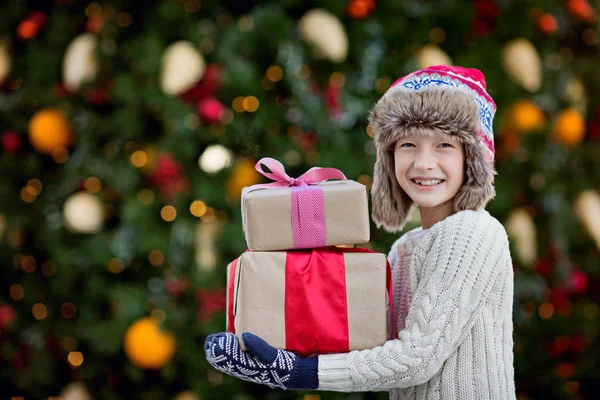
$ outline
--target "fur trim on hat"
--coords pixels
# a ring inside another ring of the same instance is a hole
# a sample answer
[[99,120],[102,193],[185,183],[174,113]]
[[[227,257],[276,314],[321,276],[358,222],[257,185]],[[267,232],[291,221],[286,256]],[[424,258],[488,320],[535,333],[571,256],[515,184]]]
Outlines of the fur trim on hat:
[[377,150],[377,159],[374,169],[373,183],[371,191],[372,205],[372,217],[378,227],[382,227],[390,232],[395,232],[403,229],[415,204],[399,185],[395,177],[394,158],[394,145],[398,139],[413,134],[447,134],[457,138],[464,145],[465,163],[465,182],[454,197],[454,211],[482,209],[495,195],[494,182],[495,170],[492,162],[487,161],[485,146],[477,136],[480,126],[477,104],[467,92],[460,90],[431,89],[418,92],[399,90],[392,89],[377,102],[370,115],[370,121]]

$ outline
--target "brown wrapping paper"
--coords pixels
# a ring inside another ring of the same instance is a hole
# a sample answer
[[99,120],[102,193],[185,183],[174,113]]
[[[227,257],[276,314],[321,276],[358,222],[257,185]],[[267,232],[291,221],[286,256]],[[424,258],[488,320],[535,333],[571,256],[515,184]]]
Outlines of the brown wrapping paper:
[[[256,190],[249,193],[242,199],[242,216],[245,238],[249,249],[253,251],[269,251],[293,249],[291,206],[291,188],[270,188]],[[354,181],[330,181],[315,185],[322,188],[324,193],[326,230],[326,246],[368,243],[370,235],[367,188],[363,185]]]
[[[276,348],[286,349],[285,302],[285,288],[286,252],[246,252],[239,257],[235,270],[235,276],[231,276],[232,262],[227,267],[227,282],[232,283],[233,293],[233,318],[236,335],[243,347],[242,333],[249,332],[254,333]],[[387,340],[387,313],[388,295],[386,285],[387,260],[385,255],[380,253],[344,253],[344,259],[346,282],[349,347],[346,351],[368,349],[381,345]],[[230,298],[228,294],[226,309],[230,310]]]

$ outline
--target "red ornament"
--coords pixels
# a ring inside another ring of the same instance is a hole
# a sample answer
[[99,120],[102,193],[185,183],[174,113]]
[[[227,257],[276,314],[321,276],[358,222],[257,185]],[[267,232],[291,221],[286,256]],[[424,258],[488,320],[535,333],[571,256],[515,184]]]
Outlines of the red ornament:
[[95,14],[91,15],[87,21],[85,26],[87,31],[93,33],[97,33],[102,29],[104,22],[100,13],[93,13]]
[[558,23],[556,19],[553,15],[546,13],[541,15],[538,21],[539,26],[542,32],[546,34],[555,34],[558,28]]
[[353,18],[358,19],[362,19],[367,17],[375,8],[375,0],[351,0],[348,5],[348,15]]
[[583,294],[587,291],[589,283],[588,275],[579,269],[574,268],[571,272],[570,277],[570,285],[571,289],[574,294]]
[[196,292],[196,301],[199,305],[197,312],[197,318],[200,322],[205,323],[209,322],[215,314],[225,310],[226,303],[225,288],[217,288],[213,289],[201,289]]
[[189,286],[190,282],[188,278],[177,278],[173,277],[166,280],[165,283],[165,288],[167,292],[172,296],[177,298],[181,296],[186,291]]
[[556,375],[563,379],[567,379],[572,376],[575,370],[574,364],[573,363],[561,362],[555,367],[555,371]]
[[225,110],[223,106],[217,99],[213,98],[207,98],[200,101],[197,106],[197,113],[204,124],[212,124],[218,122],[223,116]]
[[216,94],[221,85],[221,67],[217,64],[212,63],[207,65],[205,72],[201,80],[195,85],[179,96],[183,99],[192,103],[196,103],[202,99],[206,98],[215,97]]
[[476,17],[481,18],[489,18],[494,19],[498,17],[500,13],[498,5],[492,1],[488,0],[478,0],[473,3],[474,10]]
[[497,21],[500,14],[500,9],[496,3],[490,0],[476,0],[473,4],[474,17],[473,26],[475,33],[479,36],[485,36],[490,34]]
[[158,158],[155,169],[150,176],[150,178],[158,187],[163,197],[167,199],[170,199],[176,195],[189,189],[190,183],[184,173],[183,165],[175,160],[171,153],[161,154]]
[[492,30],[490,23],[482,19],[476,19],[474,22],[474,28],[473,28],[475,32],[478,36],[486,36],[490,34]]
[[546,257],[542,257],[537,260],[535,266],[534,265],[534,270],[539,274],[546,277],[550,276],[553,272],[554,268],[554,264]]
[[44,14],[38,11],[34,11],[29,14],[17,27],[17,35],[20,39],[27,40],[33,39],[44,24],[47,18]]
[[0,305],[0,329],[3,329],[9,325],[15,319],[16,313],[14,309],[14,308],[7,304],[4,304]]
[[2,146],[3,151],[7,153],[15,153],[20,150],[22,140],[20,135],[13,131],[8,131],[3,133],[1,140]]
[[555,287],[550,290],[549,297],[549,302],[557,308],[564,308],[570,304],[569,297],[569,293],[567,289],[559,286],[560,287]]
[[551,358],[556,358],[560,357],[561,353],[555,346],[555,342],[549,339],[545,339],[541,344],[541,346],[544,350],[547,355]]
[[343,108],[341,102],[341,97],[342,91],[341,87],[337,87],[335,86],[329,85],[325,91],[324,98],[325,104],[331,116],[339,116],[343,112]]
[[594,112],[594,116],[588,125],[587,131],[590,138],[591,139],[595,140],[600,141],[600,106],[597,106]]
[[596,12],[593,7],[589,4],[587,0],[568,0],[567,7],[568,11],[575,17],[581,21],[590,23],[595,21],[596,17]]
[[302,142],[302,147],[307,150],[310,150],[314,148],[317,142],[317,137],[315,133],[313,132],[307,132],[303,135]]
[[570,343],[570,337],[568,336],[558,336],[554,341],[554,346],[556,350],[559,354],[561,354],[565,352],[569,349]]
[[91,88],[86,91],[85,96],[88,102],[99,105],[104,104],[108,102],[109,98],[107,90],[106,90],[102,88]]

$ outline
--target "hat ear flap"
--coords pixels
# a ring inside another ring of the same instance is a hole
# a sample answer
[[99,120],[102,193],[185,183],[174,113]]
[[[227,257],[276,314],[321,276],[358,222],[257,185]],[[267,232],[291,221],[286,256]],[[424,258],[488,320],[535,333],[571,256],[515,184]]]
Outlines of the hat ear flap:
[[412,211],[414,203],[399,185],[395,177],[393,153],[388,149],[383,149],[379,148],[377,151],[377,160],[374,167],[373,185],[371,190],[372,208],[372,217],[379,229],[382,225],[387,232],[396,232],[402,230],[406,223],[407,218]]
[[494,179],[496,172],[494,168],[493,161],[489,161],[483,143],[478,141],[472,144],[465,143],[464,147],[465,155],[465,182],[460,188],[454,198],[454,211],[467,210],[479,210],[485,207],[488,202],[495,197]]

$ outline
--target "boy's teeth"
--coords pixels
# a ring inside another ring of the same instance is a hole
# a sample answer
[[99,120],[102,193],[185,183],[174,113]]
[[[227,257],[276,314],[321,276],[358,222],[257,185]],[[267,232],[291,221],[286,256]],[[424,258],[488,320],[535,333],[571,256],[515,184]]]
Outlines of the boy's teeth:
[[420,180],[415,180],[416,183],[423,185],[435,185],[441,182],[441,180],[428,180],[424,181]]

